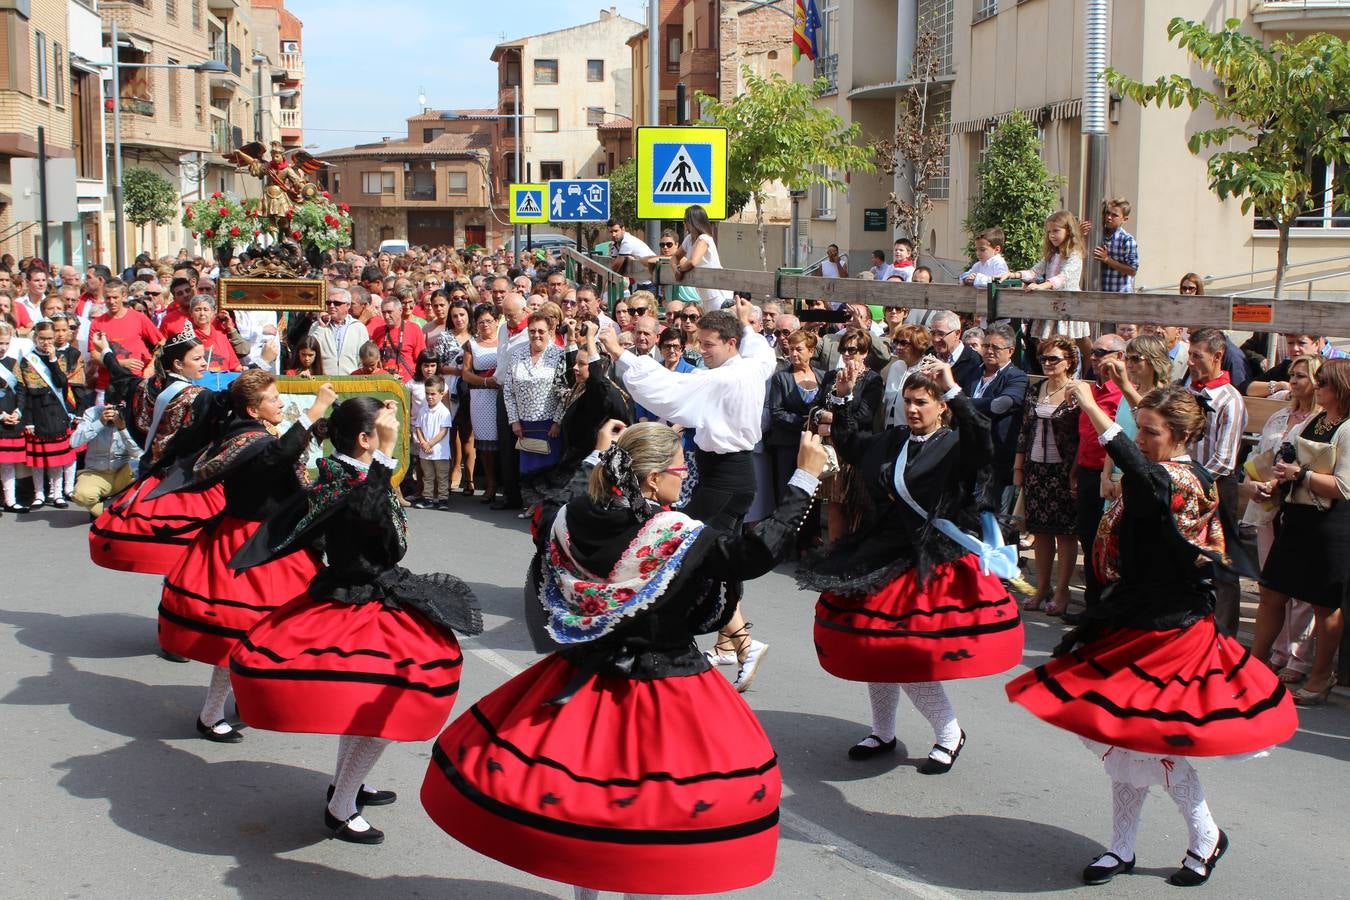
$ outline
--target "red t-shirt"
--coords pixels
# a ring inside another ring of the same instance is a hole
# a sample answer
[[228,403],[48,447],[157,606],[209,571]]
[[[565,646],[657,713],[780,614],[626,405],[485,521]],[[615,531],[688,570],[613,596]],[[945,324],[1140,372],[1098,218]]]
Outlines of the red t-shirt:
[[417,358],[426,348],[425,336],[419,325],[405,320],[392,334],[382,319],[379,324],[370,328],[370,339],[380,346],[382,369],[406,381],[411,380],[415,375]]
[[218,328],[213,326],[209,334],[205,334],[199,329],[195,332],[198,341],[202,344],[207,356],[208,363],[207,370],[211,372],[233,372],[241,370],[241,365],[233,348],[225,332]]
[[[122,318],[114,319],[109,313],[93,318],[90,329],[91,343],[87,349],[93,354],[92,335],[100,332],[105,335],[116,358],[120,361],[135,359],[149,365],[153,357],[153,348],[163,340],[161,333],[145,315],[133,309],[125,309]],[[108,370],[100,365],[96,373],[95,388],[106,389],[109,382]]]
[[[1076,462],[1081,468],[1100,469],[1104,468],[1106,460],[1106,451],[1098,439],[1097,433],[1089,417],[1085,414],[1079,416],[1079,448]],[[1092,391],[1095,402],[1113,421],[1123,397],[1122,390],[1113,382],[1108,380],[1105,385],[1092,384]]]
[[166,338],[180,333],[183,329],[185,324],[190,321],[188,314],[182,311],[180,307],[173,305],[164,316],[160,324],[159,329]]

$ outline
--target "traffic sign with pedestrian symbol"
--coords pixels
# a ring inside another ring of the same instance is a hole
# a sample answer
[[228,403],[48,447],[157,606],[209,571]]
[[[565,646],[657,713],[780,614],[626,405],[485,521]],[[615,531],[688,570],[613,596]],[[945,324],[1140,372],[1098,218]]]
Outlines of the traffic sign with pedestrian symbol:
[[637,128],[637,147],[638,217],[642,219],[680,219],[689,205],[702,204],[711,219],[726,218],[727,129],[710,127],[661,127]]
[[547,185],[539,183],[509,185],[509,221],[513,224],[545,224],[549,221],[547,209],[544,204]]
[[552,180],[548,182],[548,220],[553,223],[603,222],[608,220],[610,205],[610,187],[608,179],[597,179],[587,180],[576,179],[572,180]]

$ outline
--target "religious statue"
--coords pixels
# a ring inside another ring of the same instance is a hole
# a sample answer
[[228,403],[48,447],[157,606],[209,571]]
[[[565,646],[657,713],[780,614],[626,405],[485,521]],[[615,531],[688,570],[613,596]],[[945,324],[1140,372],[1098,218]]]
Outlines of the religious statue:
[[328,165],[302,149],[295,149],[287,152],[279,142],[273,141],[268,149],[260,142],[254,142],[230,153],[225,157],[238,167],[263,181],[262,215],[272,220],[272,224],[282,231],[289,214],[296,205],[319,196],[320,190],[306,176],[317,172]]

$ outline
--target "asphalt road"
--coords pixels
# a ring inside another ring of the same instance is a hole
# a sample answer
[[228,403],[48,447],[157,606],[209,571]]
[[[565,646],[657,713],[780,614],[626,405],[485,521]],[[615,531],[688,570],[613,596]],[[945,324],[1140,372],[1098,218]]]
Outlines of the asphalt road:
[[[571,897],[570,889],[507,868],[456,844],[430,822],[416,800],[431,745],[394,744],[374,770],[373,783],[401,792],[398,804],[371,811],[370,820],[389,835],[382,847],[358,847],[327,839],[320,817],[336,750],[334,737],[248,731],[241,745],[216,745],[197,738],[192,725],[209,674],[201,664],[175,665],[154,656],[158,579],[97,569],[88,561],[83,513],[49,511],[0,520],[0,729],[4,750],[0,776],[0,897],[490,898]],[[1050,896],[1072,892],[1107,897],[1160,897],[1187,844],[1184,824],[1166,795],[1155,789],[1145,809],[1136,873],[1101,888],[1082,888],[1077,874],[1109,837],[1109,790],[1099,764],[1075,738],[1040,722],[1004,699],[1005,675],[948,685],[969,741],[953,772],[937,778],[915,772],[932,741],[926,722],[901,699],[901,752],[883,761],[849,762],[844,751],[868,730],[865,689],[827,676],[816,664],[810,638],[812,596],[798,592],[784,569],[747,586],[748,616],[771,649],[748,699],[779,752],[786,787],[779,857],[774,878],[744,894],[764,898]],[[1231,837],[1231,848],[1205,890],[1226,898],[1347,897],[1340,850],[1350,844],[1350,826],[1344,814],[1350,743],[1350,707],[1343,694],[1332,705],[1303,712],[1300,732],[1268,759],[1242,763],[1206,762],[1199,766],[1216,819]],[[411,511],[410,569],[452,571],[473,585],[486,611],[487,631],[467,644],[459,711],[534,660],[520,618],[520,586],[529,546],[523,521],[462,500],[453,512]],[[1045,659],[1062,628],[1033,613],[1028,626],[1026,664]]]

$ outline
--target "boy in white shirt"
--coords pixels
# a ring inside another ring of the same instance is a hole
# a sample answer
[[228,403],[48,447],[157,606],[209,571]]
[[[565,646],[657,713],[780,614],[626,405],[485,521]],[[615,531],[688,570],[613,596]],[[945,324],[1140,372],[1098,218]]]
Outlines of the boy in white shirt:
[[424,381],[426,404],[414,420],[414,438],[418,445],[423,482],[423,498],[415,504],[420,508],[449,508],[451,410],[443,402],[446,387],[444,377],[433,375]]
[[987,286],[991,280],[1010,271],[1002,255],[1005,242],[1005,232],[997,226],[983,232],[975,238],[974,247],[977,259],[968,270],[960,275],[960,283],[980,288]]

